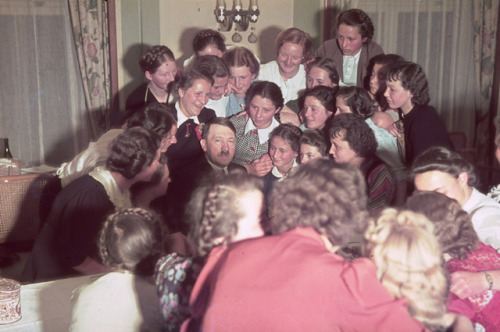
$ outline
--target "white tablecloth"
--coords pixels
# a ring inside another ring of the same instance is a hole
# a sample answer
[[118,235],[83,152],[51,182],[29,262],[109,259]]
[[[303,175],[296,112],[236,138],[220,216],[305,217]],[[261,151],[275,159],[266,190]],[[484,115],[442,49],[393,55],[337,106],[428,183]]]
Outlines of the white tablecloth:
[[0,325],[0,331],[42,331],[49,332],[68,331],[71,321],[72,306],[71,299],[73,290],[80,286],[98,278],[100,275],[91,275],[57,280],[46,282],[23,285],[21,287],[21,320],[14,323],[4,325]]

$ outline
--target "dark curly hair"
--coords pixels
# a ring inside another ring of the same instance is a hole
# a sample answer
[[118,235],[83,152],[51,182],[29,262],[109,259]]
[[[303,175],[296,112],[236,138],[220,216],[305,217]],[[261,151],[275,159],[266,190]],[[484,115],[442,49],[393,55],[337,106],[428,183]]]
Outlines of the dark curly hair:
[[304,109],[304,105],[306,97],[315,97],[322,105],[328,112],[334,113],[336,106],[336,98],[335,92],[337,89],[325,86],[316,86],[312,88],[304,90],[301,94],[299,98],[299,105],[301,110]]
[[109,267],[128,270],[142,276],[149,277],[153,275],[154,269],[156,262],[162,255],[164,246],[163,240],[166,234],[164,223],[158,215],[150,211],[140,208],[118,208],[116,211],[109,215],[103,225],[99,235],[98,246],[101,259],[104,265]]
[[452,257],[458,259],[465,259],[468,253],[472,252],[478,247],[479,239],[473,227],[470,216],[467,212],[463,211],[459,203],[443,194],[435,192],[420,192],[409,197],[405,205],[405,208],[424,215],[434,224],[434,233],[437,237],[440,243],[443,252],[448,254]]
[[249,71],[256,76],[258,75],[260,69],[260,65],[255,56],[250,50],[244,47],[234,47],[225,53],[222,58],[228,68],[231,67],[247,67],[251,70]]
[[342,114],[338,114],[332,119],[329,133],[331,138],[341,137],[345,141],[348,143],[350,148],[363,158],[369,158],[374,155],[377,147],[377,142],[374,134],[371,128],[357,115],[350,113],[346,113]]
[[246,94],[245,99],[245,108],[247,111],[249,107],[252,100],[255,96],[260,96],[263,98],[269,99],[272,102],[276,109],[283,107],[284,101],[282,93],[280,88],[275,83],[267,81],[256,81],[251,85]]
[[413,96],[411,100],[414,105],[427,105],[430,101],[428,82],[425,73],[420,65],[412,62],[397,62],[387,66],[386,81],[400,81],[403,88],[411,92]]
[[280,124],[279,126],[273,129],[269,136],[269,144],[274,137],[280,137],[288,143],[294,152],[299,153],[300,151],[300,139],[302,132],[300,128],[294,125],[290,124]]
[[175,58],[172,51],[166,46],[162,45],[155,45],[146,51],[142,57],[139,61],[139,65],[141,69],[144,73],[147,71],[154,74],[159,67],[168,61],[174,61],[175,63]]
[[468,185],[472,187],[479,187],[479,179],[476,173],[474,166],[466,160],[458,153],[444,147],[435,146],[426,150],[416,157],[412,165],[410,174],[412,179],[418,174],[434,171],[438,171],[446,173],[456,178],[463,172],[466,172],[468,176]]
[[329,77],[332,82],[333,83],[337,85],[339,84],[339,75],[337,69],[337,67],[334,60],[327,58],[319,57],[317,57],[312,61],[306,64],[306,69],[307,75],[311,69],[315,67],[319,68],[327,72]]
[[256,190],[262,192],[263,188],[263,180],[247,173],[242,172],[240,173],[233,173],[226,176],[215,176],[206,183],[197,188],[191,197],[186,209],[187,217],[191,226],[189,237],[197,247],[198,253],[201,257],[207,254],[216,246],[215,240],[222,237],[223,238],[222,245],[228,244],[238,231],[238,221],[245,216],[240,207],[245,203],[240,199],[244,193]]
[[375,98],[378,102],[383,108],[388,108],[389,106],[386,99],[383,95],[387,89],[386,82],[387,67],[391,64],[401,62],[405,62],[405,60],[402,56],[395,54],[379,54],[371,59],[368,68],[368,73],[372,74],[373,69],[376,64],[381,66],[377,74],[379,85],[379,89],[375,94]]
[[215,45],[223,54],[226,50],[225,40],[223,35],[216,31],[211,29],[206,29],[197,33],[194,38],[192,44],[193,50],[196,55],[205,48],[210,45]]
[[367,201],[365,180],[357,169],[337,165],[331,160],[318,158],[300,166],[288,176],[287,181],[278,182],[274,187],[271,196],[271,204],[273,208],[273,217],[271,221],[272,234],[280,234],[298,227],[311,227],[321,234],[326,235],[334,245],[342,246],[350,240],[355,233],[363,234],[370,219],[367,209]]
[[327,143],[325,139],[324,135],[320,130],[314,129],[310,129],[312,130],[307,130],[301,135],[299,143],[302,144],[306,144],[317,148],[320,153],[323,157],[327,156]]
[[313,42],[311,36],[307,33],[299,29],[295,28],[289,28],[279,33],[277,37],[275,42],[276,50],[276,54],[278,55],[282,46],[286,43],[292,43],[301,46],[303,50],[303,56],[302,63],[306,62],[310,59],[313,47]]
[[337,27],[341,24],[357,27],[359,30],[359,32],[363,39],[366,38],[365,44],[366,43],[370,42],[373,37],[375,31],[374,26],[369,16],[363,11],[359,9],[350,9],[341,13],[338,18]]
[[109,171],[120,173],[127,179],[132,179],[145,169],[146,167],[150,166],[156,157],[156,153],[160,147],[161,137],[153,131],[140,127],[134,127],[126,130],[121,134],[111,143],[109,155],[106,161],[106,166]]
[[366,90],[360,87],[354,86],[344,86],[340,87],[337,93],[337,98],[343,98],[344,102],[350,109],[352,113],[364,120],[371,117],[374,113],[373,106],[374,103],[369,94]]
[[127,128],[138,127],[142,127],[154,131],[162,137],[166,136],[171,130],[173,126],[177,124],[177,121],[174,116],[168,109],[167,105],[162,103],[151,103],[146,105],[140,110],[132,115],[127,121]]

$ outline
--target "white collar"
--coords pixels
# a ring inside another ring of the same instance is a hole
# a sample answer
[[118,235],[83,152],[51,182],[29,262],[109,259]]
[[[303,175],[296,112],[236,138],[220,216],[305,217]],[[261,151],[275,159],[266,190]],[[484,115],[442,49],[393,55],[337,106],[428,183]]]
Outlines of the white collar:
[[115,180],[109,171],[103,166],[98,166],[88,174],[97,181],[102,184],[109,198],[115,207],[126,208],[132,207],[129,190],[122,192],[119,188]]
[[296,160],[296,158],[294,158],[293,164],[291,169],[290,170],[287,174],[283,175],[279,172],[276,166],[273,167],[271,172],[272,172],[273,175],[278,178],[278,182],[280,182],[284,180],[288,175],[292,169],[293,169],[299,165]]
[[270,133],[274,128],[278,127],[280,123],[279,123],[273,116],[271,124],[267,128],[261,129],[257,129],[251,119],[248,120],[245,127],[245,134],[246,134],[250,131],[254,130],[258,130],[257,131],[259,138],[259,143],[262,144],[266,143],[268,141]]
[[360,48],[360,50],[354,55],[343,55],[344,60],[346,58],[354,58],[354,59],[357,63],[359,60],[362,48]]
[[208,162],[212,169],[212,170],[216,172],[221,171],[225,174],[229,174],[228,170],[228,166],[222,168],[222,167],[216,165],[208,160],[208,158],[206,158],[207,162]]
[[190,117],[186,117],[182,111],[180,110],[179,101],[177,101],[175,105],[175,106],[177,113],[177,127],[179,127],[185,122],[190,119],[191,119],[197,124],[199,124],[199,121],[197,116]]

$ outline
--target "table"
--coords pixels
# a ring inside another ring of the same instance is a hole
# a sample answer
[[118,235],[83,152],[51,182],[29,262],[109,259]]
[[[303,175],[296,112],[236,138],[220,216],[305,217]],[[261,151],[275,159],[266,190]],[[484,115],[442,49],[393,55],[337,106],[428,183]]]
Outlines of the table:
[[73,304],[71,300],[73,292],[75,289],[96,279],[103,274],[96,275],[88,275],[62,279],[52,281],[22,285],[21,288],[21,312],[22,318],[17,322],[0,326],[0,331],[28,331],[33,332],[44,331],[49,332],[68,331],[71,321],[71,317]]

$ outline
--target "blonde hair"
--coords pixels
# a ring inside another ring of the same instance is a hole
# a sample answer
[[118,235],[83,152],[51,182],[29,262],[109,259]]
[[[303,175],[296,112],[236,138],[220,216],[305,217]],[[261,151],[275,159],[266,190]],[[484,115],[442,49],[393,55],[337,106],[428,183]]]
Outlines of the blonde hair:
[[449,323],[445,317],[446,309],[446,301],[449,287],[446,273],[443,267],[441,250],[438,241],[433,232],[434,226],[425,216],[409,211],[400,211],[390,208],[383,211],[376,222],[371,222],[365,234],[368,243],[367,248],[376,266],[378,278],[387,290],[396,298],[406,298],[408,302],[408,311],[413,317],[421,322],[428,328],[435,331],[444,330]]

